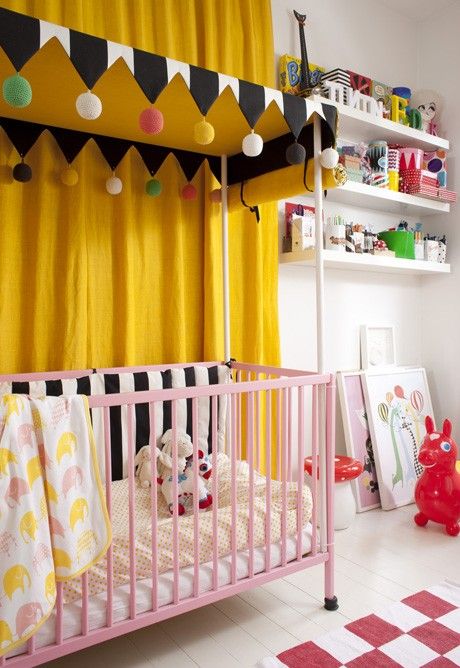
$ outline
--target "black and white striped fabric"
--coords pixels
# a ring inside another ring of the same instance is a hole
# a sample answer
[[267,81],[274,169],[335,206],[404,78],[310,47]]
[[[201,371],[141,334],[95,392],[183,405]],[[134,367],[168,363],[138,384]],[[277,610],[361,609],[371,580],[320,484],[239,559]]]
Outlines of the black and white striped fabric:
[[18,72],[51,38],[57,38],[88,88],[92,88],[104,73],[119,58],[123,59],[138,84],[150,102],[154,103],[158,96],[174,77],[179,74],[190,92],[201,113],[205,116],[213,104],[226,88],[229,86],[250,126],[254,127],[259,118],[272,102],[276,104],[296,138],[302,126],[314,112],[319,114],[335,133],[335,109],[333,127],[325,111],[328,106],[311,100],[285,94],[280,91],[144,51],[80,32],[6,9],[0,7],[0,44]]
[[[61,395],[84,394],[88,396],[148,390],[156,390],[227,383],[231,381],[229,368],[223,364],[209,367],[196,365],[183,368],[174,368],[162,371],[125,372],[117,373],[95,373],[81,377],[59,380],[20,382],[0,382],[0,394],[15,393],[27,394],[34,397],[46,395],[57,396]],[[111,467],[111,480],[118,480],[128,476],[128,426],[126,406],[110,407]],[[199,397],[197,401],[198,409],[198,447],[206,452],[211,451],[212,421],[212,405],[209,397]],[[151,429],[148,404],[136,404],[135,409],[135,427],[134,432],[136,452],[143,446],[149,443]],[[160,401],[155,403],[155,443],[160,446],[161,437],[172,425],[171,401]],[[92,409],[92,418],[99,461],[102,472],[105,467],[103,419],[103,409]],[[182,399],[177,401],[177,429],[185,431],[192,437],[192,399]],[[227,405],[226,395],[219,395],[218,406],[218,449],[222,450],[224,446]]]

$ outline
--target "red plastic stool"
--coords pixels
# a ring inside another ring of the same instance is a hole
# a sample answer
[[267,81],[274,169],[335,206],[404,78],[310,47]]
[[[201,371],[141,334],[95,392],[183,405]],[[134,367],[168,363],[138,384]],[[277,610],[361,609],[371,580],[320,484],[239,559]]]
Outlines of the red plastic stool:
[[[363,464],[357,460],[350,457],[339,455],[335,455],[335,462],[334,519],[334,529],[339,530],[347,528],[351,523],[356,512],[356,502],[351,488],[350,481],[358,477],[363,471]],[[312,457],[306,457],[304,461],[304,469],[311,478],[312,473]]]

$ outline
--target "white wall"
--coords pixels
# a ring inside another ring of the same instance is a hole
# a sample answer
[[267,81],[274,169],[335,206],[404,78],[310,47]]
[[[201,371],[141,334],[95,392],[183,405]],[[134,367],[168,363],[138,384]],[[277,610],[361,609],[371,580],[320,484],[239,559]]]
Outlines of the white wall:
[[[424,363],[430,371],[430,383],[435,413],[439,420],[448,415],[454,424],[454,435],[460,440],[460,242],[459,217],[459,204],[453,206],[451,214],[433,219],[439,232],[448,234],[448,260],[452,265],[453,273],[445,277],[438,277],[432,281],[424,279],[422,291],[423,306],[422,313],[422,354]],[[454,3],[419,26],[418,44],[419,80],[421,87],[435,88],[444,97],[444,108],[441,119],[442,134],[451,141],[448,163],[448,187],[460,193],[460,175],[458,167],[458,148],[460,144],[460,127],[458,116],[460,105],[460,89],[458,85],[458,74],[460,67],[459,31],[460,25],[460,3]]]
[[[311,61],[328,69],[338,67],[353,70],[394,86],[401,85],[415,86],[417,75],[417,27],[411,21],[370,0],[312,0],[297,5],[297,9],[308,13],[306,32],[308,54]],[[403,364],[420,364],[422,360],[421,322],[422,316],[421,279],[416,277],[349,271],[326,270],[326,366],[331,370],[359,368],[359,328],[362,323],[394,324],[396,329],[398,361]],[[279,275],[279,303],[282,364],[296,368],[315,368],[316,323],[314,274],[312,269],[281,265]],[[292,13],[293,0],[272,0],[275,52],[277,56],[286,53],[300,55],[297,23]],[[384,217],[375,212],[351,209],[346,212],[354,222],[368,222],[381,230],[384,223],[391,226],[398,222],[398,217]],[[339,418],[337,448],[340,453],[345,451]],[[339,206],[328,203],[325,211],[339,212]],[[284,205],[280,202],[280,224]]]

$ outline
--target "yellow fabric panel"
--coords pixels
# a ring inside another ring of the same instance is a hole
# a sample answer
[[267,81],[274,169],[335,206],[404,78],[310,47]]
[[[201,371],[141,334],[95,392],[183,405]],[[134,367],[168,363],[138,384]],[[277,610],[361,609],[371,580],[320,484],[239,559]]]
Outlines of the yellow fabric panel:
[[[30,184],[12,183],[6,165],[13,166],[18,158],[4,134],[0,130],[0,214],[3,234],[0,249],[0,322],[3,344],[0,348],[0,372],[8,372],[223,358],[222,287],[220,207],[209,202],[208,194],[217,184],[206,167],[193,179],[199,193],[197,202],[185,202],[177,196],[186,179],[171,156],[159,171],[164,193],[155,200],[143,193],[148,173],[133,148],[116,171],[124,183],[123,192],[114,198],[106,193],[104,182],[111,172],[91,141],[74,162],[81,180],[73,189],[62,186],[57,174],[66,165],[52,138],[45,133],[26,158],[35,174]],[[174,2],[91,0],[3,0],[2,6],[89,33],[268,85],[273,84],[274,62],[270,0],[178,0]],[[261,225],[245,213],[235,213],[230,220],[230,247],[232,294],[232,355],[241,359],[277,364],[279,357],[277,309],[277,205],[264,206]]]

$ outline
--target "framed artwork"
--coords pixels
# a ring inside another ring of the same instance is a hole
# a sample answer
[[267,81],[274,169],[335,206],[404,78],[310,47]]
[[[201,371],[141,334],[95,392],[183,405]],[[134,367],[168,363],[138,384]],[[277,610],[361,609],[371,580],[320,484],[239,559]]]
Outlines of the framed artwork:
[[361,325],[361,365],[363,369],[368,369],[376,367],[388,367],[396,365],[395,340],[394,328],[392,325],[388,326],[377,326]]
[[355,498],[358,512],[370,510],[381,506],[371,438],[368,423],[362,383],[363,372],[359,371],[338,373],[337,378],[346,445],[348,455],[361,462],[364,469],[362,474],[357,478],[350,481]]
[[423,470],[418,461],[418,452],[425,435],[424,423],[426,415],[433,415],[431,400],[424,368],[406,369],[395,368],[379,371],[365,372],[363,377],[364,383],[364,394],[377,473],[382,508],[387,510],[414,502],[414,487]]

